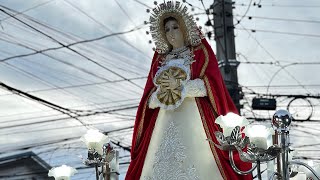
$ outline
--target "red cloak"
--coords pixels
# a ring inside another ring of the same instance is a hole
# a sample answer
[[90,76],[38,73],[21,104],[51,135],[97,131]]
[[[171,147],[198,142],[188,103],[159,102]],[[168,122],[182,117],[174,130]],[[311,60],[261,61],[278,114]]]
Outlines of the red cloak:
[[[238,113],[236,108],[227,90],[221,75],[215,55],[207,41],[202,38],[202,43],[196,47],[192,47],[191,50],[193,52],[195,61],[191,66],[191,79],[200,78],[204,80],[207,91],[207,97],[196,97],[196,102],[201,116],[202,122],[207,138],[211,139],[218,144],[214,134],[215,131],[221,131],[220,127],[215,123],[215,119],[220,115],[224,115],[230,112]],[[125,180],[139,180],[141,175],[149,144],[157,117],[158,116],[159,108],[153,109],[148,108],[148,100],[151,95],[156,89],[153,83],[153,78],[160,64],[159,61],[164,57],[155,52],[146,84],[142,98],[138,108],[134,128],[131,152],[131,161],[126,176]],[[226,180],[247,180],[252,179],[252,175],[239,175],[234,172],[230,164],[228,153],[227,151],[223,151],[210,144],[210,147],[222,176]],[[241,170],[247,170],[251,168],[251,163],[242,162],[239,158],[238,154],[235,153],[235,160],[237,167]]]

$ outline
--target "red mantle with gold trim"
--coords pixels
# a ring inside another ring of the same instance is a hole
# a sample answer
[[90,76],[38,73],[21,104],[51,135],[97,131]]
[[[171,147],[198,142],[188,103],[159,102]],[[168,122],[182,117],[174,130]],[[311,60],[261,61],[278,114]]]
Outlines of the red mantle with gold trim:
[[[222,131],[216,123],[215,125],[215,119],[220,115],[224,115],[230,112],[238,113],[236,108],[226,88],[219,69],[216,58],[210,46],[204,38],[201,44],[197,47],[191,49],[195,56],[194,57],[195,61],[191,67],[191,79],[200,78],[204,80],[208,96],[196,98],[197,105],[201,116],[204,129],[208,138],[212,139],[216,143],[218,143],[214,135],[214,131]],[[143,95],[138,108],[133,134],[131,154],[131,162],[127,171],[126,180],[138,180],[140,177],[150,141],[159,110],[159,108],[153,109],[149,109],[147,103],[150,96],[155,91],[155,87],[153,83],[153,78],[159,65],[159,62],[163,57],[159,55],[155,52]],[[223,151],[210,144],[210,147],[222,176],[226,180],[248,180],[252,179],[252,175],[239,175],[234,172],[229,161],[228,152]],[[236,165],[242,170],[247,170],[251,168],[251,164],[242,162],[237,154],[235,154]]]

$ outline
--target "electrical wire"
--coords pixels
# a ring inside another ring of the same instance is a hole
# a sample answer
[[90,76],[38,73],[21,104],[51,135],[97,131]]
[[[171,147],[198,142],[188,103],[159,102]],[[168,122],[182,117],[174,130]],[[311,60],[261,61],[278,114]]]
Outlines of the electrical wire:
[[[268,62],[262,61],[244,61],[239,63],[246,64],[263,64],[270,65],[274,65],[278,66],[281,61]],[[289,64],[296,65],[319,65],[320,63],[320,62],[314,62],[310,61],[312,62],[292,62]]]
[[[65,33],[61,31],[56,29],[56,28],[51,27],[42,22],[24,14],[22,14],[20,15],[26,18],[34,23],[37,23],[35,24],[40,25],[44,27],[48,30],[50,30],[54,32],[56,32],[70,39],[72,39],[72,41],[79,41],[79,39],[83,39],[73,34],[72,35],[72,36]],[[98,44],[96,43],[94,49],[96,50],[98,45],[100,46],[98,47],[102,47],[102,46]],[[89,48],[93,46],[84,46],[84,48],[88,49]],[[8,9],[13,12],[17,13],[17,12],[11,9],[7,8]],[[104,52],[106,52],[106,49],[101,50]],[[125,70],[130,72],[130,70],[127,69]],[[96,52],[91,52],[94,54],[96,54]],[[131,64],[131,66],[136,66],[133,64]],[[33,41],[32,43],[34,44],[35,42]],[[84,49],[82,48],[81,48],[82,50]],[[76,37],[78,38],[73,38]],[[14,23],[13,25],[15,25]],[[28,30],[27,28],[26,30]],[[98,41],[94,41],[96,42]],[[40,47],[42,47],[41,45]]]
[[[39,30],[23,21],[22,21],[16,17],[14,17],[4,9],[0,9],[2,12],[10,16],[21,23],[27,26],[45,36],[53,40],[54,42],[58,43],[61,47],[66,48],[82,57],[83,57],[89,61],[106,70],[124,79],[127,79],[120,74],[114,71],[109,68],[102,65],[98,62],[90,58],[71,48],[69,47],[80,43],[83,43],[100,40],[110,36],[111,35],[106,35],[101,37],[89,40],[86,40],[69,44],[70,45],[66,45],[57,40],[49,35]],[[114,35],[118,35],[135,31],[136,30],[141,28],[142,27],[137,27],[128,31],[116,33],[112,34]],[[135,83],[129,80],[127,80],[127,81],[136,86],[142,89],[143,89],[142,87]],[[0,62],[4,61],[6,60],[0,60]],[[1,4],[0,6],[3,7]],[[49,48],[49,49],[53,49],[52,48]],[[53,48],[54,49],[56,49],[57,48]],[[34,53],[32,54],[33,56],[34,54]],[[8,60],[8,58],[5,59]],[[36,53],[38,52],[34,52]]]
[[[300,87],[300,85],[297,85],[290,84],[286,85],[272,85],[268,87],[279,88],[289,88],[296,87]],[[254,88],[264,88],[269,86],[265,85],[249,85],[251,86],[247,86],[245,87]],[[303,86],[308,87],[320,87],[320,84],[303,84]]]
[[[106,84],[120,82],[127,81],[122,79],[120,80],[118,80],[103,82],[89,83],[85,84],[73,85],[58,87],[49,88],[43,89],[34,90],[26,91],[28,93],[40,92],[44,92],[58,90],[65,89],[69,89],[81,87],[92,86]],[[137,77],[135,78],[131,78],[128,80],[136,80],[141,79],[145,79],[148,77]],[[0,95],[0,97],[2,96],[11,95],[13,94],[2,94],[4,95]]]
[[[277,72],[276,71],[270,79],[268,85],[269,86],[271,85],[271,83],[273,79],[281,70],[285,70],[288,75],[293,79],[304,89],[309,93],[311,92],[303,86],[302,87],[302,83],[295,78],[292,74],[285,69],[288,65],[284,66],[279,63],[277,64],[281,67]],[[254,37],[255,40],[262,49],[275,61],[276,61],[276,60],[272,54],[264,48],[260,42]],[[245,30],[250,34],[250,31],[241,24],[240,24],[243,28]],[[267,90],[267,95],[269,91],[269,88],[268,86]],[[253,37],[252,35],[251,37]]]
[[144,3],[138,0],[132,0],[140,4],[141,5],[142,5],[150,9],[152,9],[152,7],[147,5]]
[[[47,0],[49,1],[42,2],[38,4],[36,4],[36,5],[21,11],[22,12],[18,12],[12,16],[17,16],[23,14],[27,12],[35,9],[48,4],[56,0]],[[11,18],[9,15],[8,17],[6,17],[0,20],[0,24],[1,23]]]
[[[105,25],[94,18],[74,4],[67,0],[66,0],[62,2],[65,2],[75,9],[80,12],[93,21],[105,29],[110,33],[115,33],[112,30]],[[120,39],[120,40],[131,47],[144,56],[148,58],[152,58],[146,55],[146,54],[136,47],[123,38],[119,36],[116,37]],[[137,27],[131,18],[122,7],[116,0],[115,1],[131,22]]]
[[[96,111],[88,110],[74,110],[62,107],[37,97],[24,92],[1,83],[0,85],[4,88],[14,93],[18,93],[20,96],[29,98],[33,100],[51,108],[69,116],[69,118],[72,118],[77,120],[83,124],[81,125],[85,125],[85,123],[73,115],[69,114],[72,113],[78,115],[77,112],[94,112]],[[6,128],[10,128],[15,127],[29,125],[37,124],[46,122],[50,122],[53,120],[46,120],[48,121],[34,122],[16,125],[12,125],[8,126],[0,127],[0,129]],[[62,118],[62,120],[64,119],[66,118]]]
[[[53,113],[57,111],[53,110],[40,110],[42,111],[29,112],[19,113],[7,115],[0,116],[1,119],[3,120],[7,118],[9,118],[10,120],[5,121],[1,121],[0,123],[13,122],[19,122],[22,120],[31,120],[39,118],[41,118],[41,116],[37,114],[49,113]],[[98,103],[98,105],[103,105],[112,104],[113,106],[106,106],[102,109],[110,109],[119,108],[119,104],[118,106],[115,106],[113,104],[119,103],[123,103],[123,102],[127,103],[127,104],[121,104],[121,106],[128,106],[128,103],[130,104],[129,105],[134,103],[129,103],[130,102],[139,100],[139,98],[134,98],[136,99],[128,99],[122,100],[112,101],[105,103]],[[72,109],[86,107],[91,105],[85,105],[83,106],[71,106],[70,108]],[[112,114],[124,116],[128,116],[130,115],[125,115],[114,112],[110,112],[107,114]],[[29,115],[33,115],[37,117],[31,117],[27,118],[26,116],[31,116]],[[11,116],[12,117],[16,117],[14,116],[18,116],[16,119],[10,119]],[[63,115],[61,114],[56,114],[49,117],[53,117],[57,115]],[[133,102],[137,104],[139,103],[137,102]],[[18,117],[21,116],[22,116],[25,118]],[[131,118],[136,116],[130,116]],[[99,110],[97,109],[91,109],[94,110]]]
[[[205,11],[205,8],[203,8],[196,6],[191,3],[187,1],[184,2],[189,5],[191,8],[195,8],[201,10],[201,11]],[[201,1],[202,0],[200,0],[200,1]]]
[[[84,69],[81,69],[83,71],[87,73],[92,74],[92,73],[91,73]],[[71,65],[72,67],[76,67],[73,65],[68,63],[68,62],[67,65]],[[55,57],[54,59],[58,60],[59,62],[61,62],[61,60],[56,59]],[[106,78],[100,77],[100,76],[98,76],[99,78],[104,79]],[[66,64],[63,60],[62,63]],[[41,51],[42,54],[44,51]],[[94,75],[97,77],[97,75],[93,74]],[[107,81],[110,81],[106,79]],[[79,69],[78,67],[77,69]],[[120,90],[122,90],[121,88]],[[27,47],[28,48],[28,47]],[[34,49],[33,50],[34,50]],[[36,51],[36,50],[35,50]],[[53,58],[53,57],[52,57]],[[127,80],[126,80],[127,81]]]
[[[250,29],[245,28],[242,24],[240,24],[244,30],[248,33],[251,38],[253,38],[260,48],[261,48],[274,60],[275,60],[274,56],[263,46],[262,45],[258,40],[257,38],[253,36],[249,30]],[[236,29],[238,29],[237,27]]]
[[237,28],[235,29],[242,30],[250,30],[252,32],[262,32],[266,33],[281,34],[288,35],[297,36],[301,36],[315,38],[319,38],[320,36],[320,35],[316,34],[300,33],[291,32],[279,31],[268,30],[258,29],[253,29],[245,28],[247,29],[241,28]]
[[[19,96],[27,98],[37,102],[43,105],[60,112],[64,114],[69,116],[71,118],[76,120],[82,124],[82,125],[86,127],[86,124],[81,120],[74,116],[73,114],[78,115],[77,112],[79,112],[79,110],[73,111],[75,110],[71,111],[70,109],[64,108],[60,106],[45,100],[30,94],[24,92],[15,88],[9,86],[1,82],[0,83],[0,87],[6,90],[10,91],[19,95]],[[82,109],[81,111],[83,111]]]
[[[59,90],[66,94],[66,95],[70,95],[75,98],[83,102],[89,102],[94,104],[94,102],[89,99],[86,99],[82,97],[77,96],[72,92],[69,91],[64,88],[62,88],[56,85],[52,84],[41,77],[35,75],[29,72],[14,65],[8,64],[11,63],[3,62],[5,63],[1,65],[6,65],[13,69],[19,71],[17,72],[21,72],[26,75],[30,77],[43,83],[53,87],[54,89]],[[100,96],[99,98],[103,98],[105,99],[112,100],[104,96]],[[64,82],[67,83],[67,82],[63,80],[56,77],[56,79],[60,79],[59,80]],[[44,73],[45,76],[51,75],[49,74]],[[16,95],[14,94],[8,94],[11,95]],[[3,96],[5,95],[0,95],[0,97]],[[95,95],[97,94],[91,93]]]
[[[111,112],[119,111],[123,110],[134,109],[138,107],[136,104],[127,107],[127,106],[114,109],[105,110],[99,111],[93,111],[90,113],[82,114],[78,114],[70,116],[70,114],[69,114],[61,110],[62,109],[54,108],[61,112],[62,111],[64,115],[65,114],[69,116],[67,117],[58,118],[35,122],[26,123],[17,125],[12,125],[4,126],[0,127],[0,129],[15,128],[21,126],[33,125],[43,123],[54,122],[58,121],[62,121],[70,119],[74,119],[77,118],[77,120],[81,117],[85,117],[92,116],[100,114],[107,114]],[[81,120],[82,124],[84,124],[86,123],[83,123]]]
[[244,14],[241,16],[239,20],[238,19],[236,24],[233,25],[235,26],[241,23],[241,22],[247,14],[249,12],[252,2],[252,0],[250,0],[249,5],[248,3],[247,8]]
[[274,73],[272,77],[270,79],[268,83],[268,86],[266,91],[268,95],[270,84],[271,86],[271,83],[276,76],[280,72],[283,70],[285,70],[289,76],[293,78],[299,85],[309,93],[311,93],[310,91],[303,86],[301,82],[296,79],[290,72],[285,69],[286,68],[293,65],[297,65],[294,62],[293,64],[283,65],[285,66],[281,65],[280,64],[280,69]]
[[117,0],[114,0],[114,1],[118,6],[123,13],[123,14],[127,15],[126,16],[134,26],[137,26],[130,16],[127,12]]
[[76,69],[80,71],[88,74],[100,79],[107,81],[109,81],[109,80],[96,74],[89,71],[83,68],[76,66],[75,65],[58,58],[54,57],[50,55],[46,54],[46,51],[57,50],[55,49],[50,49],[50,48],[42,50],[38,50],[15,41],[11,41],[4,39],[0,37],[0,40],[3,41],[23,47],[30,50],[34,51],[35,52],[21,55],[16,55],[5,58],[1,60],[0,61],[0,62],[4,62],[12,59],[25,57],[34,55],[39,54],[39,53],[44,55],[50,58],[63,64],[71,67]]
[[[319,8],[320,6],[320,5],[288,5],[272,4],[259,4],[263,7],[273,7],[288,8]],[[234,5],[239,6],[248,6],[248,5],[243,3],[241,4],[236,4],[238,3],[234,4]]]
[[[261,19],[270,20],[279,21],[294,22],[310,23],[312,23],[319,24],[320,22],[319,20],[308,20],[296,19],[280,18],[269,17],[257,16],[246,15],[245,17],[252,19]],[[238,16],[238,17],[242,15],[236,15],[234,16]]]

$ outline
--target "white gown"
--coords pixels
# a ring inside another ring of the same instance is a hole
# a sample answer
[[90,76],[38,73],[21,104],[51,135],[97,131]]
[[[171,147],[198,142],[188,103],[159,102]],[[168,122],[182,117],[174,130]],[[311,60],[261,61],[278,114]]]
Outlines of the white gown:
[[204,130],[200,114],[194,97],[186,97],[179,107],[173,110],[167,110],[160,108],[148,149],[140,180],[221,180],[223,179],[216,163]]

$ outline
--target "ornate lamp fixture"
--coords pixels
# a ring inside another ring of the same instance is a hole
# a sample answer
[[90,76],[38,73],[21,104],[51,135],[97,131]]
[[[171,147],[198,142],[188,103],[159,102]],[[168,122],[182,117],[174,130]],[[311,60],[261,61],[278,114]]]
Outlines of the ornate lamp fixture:
[[[292,121],[292,117],[288,111],[284,110],[279,110],[273,115],[272,126],[275,132],[275,140],[272,145],[268,145],[267,140],[273,133],[269,129],[262,125],[251,125],[247,126],[246,119],[243,117],[233,114],[228,113],[226,116],[221,116],[217,118],[216,123],[220,125],[224,133],[218,132],[215,133],[217,139],[220,144],[219,145],[215,144],[220,149],[229,151],[229,156],[232,167],[237,174],[250,174],[257,168],[257,176],[259,180],[261,180],[261,175],[260,164],[268,162],[277,159],[276,171],[269,177],[270,180],[275,178],[283,180],[288,180],[290,176],[289,169],[294,165],[300,165],[305,167],[309,170],[307,177],[313,177],[320,180],[320,175],[316,173],[318,167],[313,168],[307,164],[299,161],[289,160],[288,155],[291,150],[289,146],[289,127]],[[237,168],[234,162],[232,151],[238,150],[242,161],[255,163],[249,171],[242,171]],[[248,151],[242,151],[246,146]],[[245,136],[241,135],[245,132]],[[212,144],[213,141],[209,140]]]
[[[88,149],[88,156],[86,160],[84,162],[85,165],[89,166],[93,166],[95,167],[96,175],[96,180],[102,179],[107,180],[117,180],[119,175],[118,170],[118,160],[119,156],[118,151],[114,150],[114,148],[112,147],[108,137],[102,133],[97,130],[89,129],[85,135],[81,137],[81,141],[83,141],[86,145]],[[99,167],[101,167],[100,171]]]

